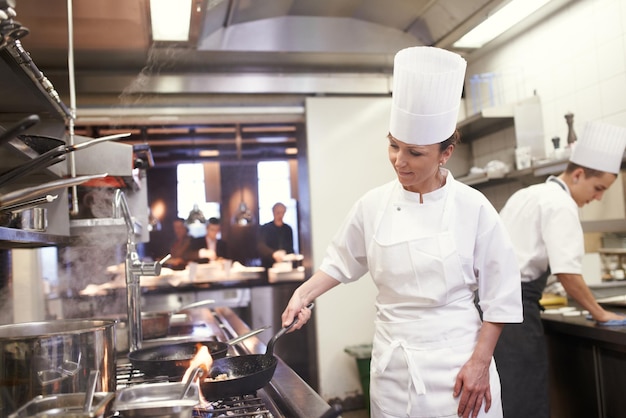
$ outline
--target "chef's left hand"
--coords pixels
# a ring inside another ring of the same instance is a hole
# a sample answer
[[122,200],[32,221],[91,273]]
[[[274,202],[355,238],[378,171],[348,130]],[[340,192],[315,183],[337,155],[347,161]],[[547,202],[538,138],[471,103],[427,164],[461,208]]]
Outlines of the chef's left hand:
[[476,418],[478,415],[484,402],[486,412],[490,409],[492,400],[491,396],[489,380],[489,370],[490,362],[485,362],[471,358],[461,369],[457,376],[454,388],[454,398],[460,395],[458,411],[458,416],[465,418],[471,417]]

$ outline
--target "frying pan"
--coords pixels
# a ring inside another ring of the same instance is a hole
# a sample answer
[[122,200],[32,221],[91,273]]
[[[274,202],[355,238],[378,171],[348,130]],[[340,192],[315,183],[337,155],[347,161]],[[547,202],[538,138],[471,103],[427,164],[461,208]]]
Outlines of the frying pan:
[[[276,341],[297,323],[297,317],[290,325],[281,329],[268,343],[265,354],[256,354],[226,357],[215,359],[208,373],[209,378],[200,381],[200,385],[203,396],[208,400],[216,400],[228,397],[238,396],[244,394],[252,393],[268,384],[272,378],[276,368],[278,360],[273,354],[273,348]],[[226,374],[226,379],[216,380],[217,376]],[[307,307],[311,310],[315,304],[311,303]]]
[[9,128],[0,134],[0,146],[31,127],[39,123],[40,119],[38,115],[34,114],[21,120],[13,126]]
[[[38,154],[42,154],[55,148],[65,145],[65,141],[58,138],[42,135],[30,135],[27,134],[23,135],[18,135],[17,138],[25,145],[29,148],[33,150]],[[12,141],[11,143],[15,146],[18,141]]]
[[45,195],[55,190],[69,187],[81,184],[87,181],[107,177],[106,173],[103,174],[80,176],[56,180],[42,184],[13,191],[0,196],[0,209],[13,205],[24,202],[31,199]]
[[106,136],[90,140],[79,144],[71,145],[60,145],[47,151],[31,160],[0,175],[0,187],[8,182],[24,175],[30,172],[50,166],[64,160],[66,154],[76,151],[107,141],[129,136],[131,133],[125,133]]
[[148,376],[166,375],[170,378],[178,378],[183,376],[185,372],[189,367],[191,360],[196,355],[198,343],[206,346],[211,357],[215,359],[225,357],[230,346],[240,342],[269,328],[267,326],[249,332],[226,342],[216,341],[190,341],[147,348],[137,350],[128,354],[128,358],[133,366]]

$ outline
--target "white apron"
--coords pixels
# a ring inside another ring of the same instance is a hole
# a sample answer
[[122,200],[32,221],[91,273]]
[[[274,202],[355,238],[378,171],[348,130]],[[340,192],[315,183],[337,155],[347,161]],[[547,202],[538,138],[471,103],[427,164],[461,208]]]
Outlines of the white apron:
[[[370,272],[379,289],[376,326],[372,355],[370,385],[371,417],[457,417],[458,399],[453,397],[453,389],[457,375],[473,351],[481,324],[479,315],[473,303],[473,293],[464,282],[460,260],[450,225],[453,214],[455,182],[449,182],[440,233],[400,242],[380,242],[379,227],[383,216],[393,216],[391,196],[383,200],[375,221],[375,235],[368,250]],[[493,359],[490,368],[490,381],[492,405],[488,415],[484,411],[484,401],[479,417],[502,417],[499,379]]]

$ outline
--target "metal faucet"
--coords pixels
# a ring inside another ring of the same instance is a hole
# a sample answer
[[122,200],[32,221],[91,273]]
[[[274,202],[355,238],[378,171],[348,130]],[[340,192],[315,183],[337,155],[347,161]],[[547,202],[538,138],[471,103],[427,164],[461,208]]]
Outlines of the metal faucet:
[[135,234],[134,224],[124,192],[118,189],[115,192],[113,203],[113,217],[117,218],[123,217],[125,221],[127,229],[126,258],[125,256],[125,270],[127,293],[127,308],[129,340],[129,351],[135,351],[141,348],[142,342],[141,299],[140,276],[156,276],[160,275],[162,265],[172,256],[168,254],[161,261],[148,263],[140,261],[136,248],[136,244],[134,240]]

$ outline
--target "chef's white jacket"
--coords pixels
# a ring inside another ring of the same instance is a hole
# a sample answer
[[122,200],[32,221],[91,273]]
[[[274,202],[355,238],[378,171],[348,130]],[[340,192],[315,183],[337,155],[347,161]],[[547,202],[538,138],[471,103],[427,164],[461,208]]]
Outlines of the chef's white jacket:
[[573,274],[582,274],[582,260],[584,253],[584,239],[577,206],[566,185],[556,177],[551,177],[545,183],[533,185],[518,191],[511,196],[500,213],[503,222],[509,233],[516,252],[523,282],[527,282],[539,278],[549,267],[552,274],[566,273]]
[[391,221],[389,217],[383,218],[380,227],[392,238],[400,241],[427,235],[438,231],[450,185],[454,182],[455,188],[451,229],[454,235],[465,281],[471,291],[478,290],[484,320],[494,322],[521,322],[522,318],[519,271],[511,243],[497,212],[481,192],[457,181],[448,171],[445,186],[423,196],[423,203],[419,202],[419,194],[405,191],[396,179],[366,193],[352,208],[328,249],[320,269],[336,279],[345,283],[359,279],[369,270],[367,248],[376,231],[376,217],[382,205],[404,208],[407,215],[404,219]]

